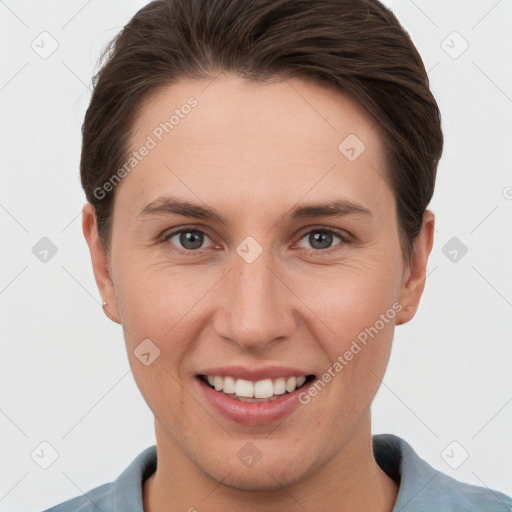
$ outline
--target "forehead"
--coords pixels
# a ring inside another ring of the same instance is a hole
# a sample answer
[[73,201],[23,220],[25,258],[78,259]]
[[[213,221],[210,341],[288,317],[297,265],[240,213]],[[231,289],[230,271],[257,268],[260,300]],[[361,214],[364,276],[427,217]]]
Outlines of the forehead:
[[150,148],[123,180],[119,191],[129,207],[133,209],[166,192],[172,192],[191,197],[226,199],[235,193],[245,206],[250,201],[259,206],[274,201],[297,202],[307,194],[309,199],[323,198],[334,199],[340,195],[374,204],[379,195],[390,193],[385,177],[383,140],[373,119],[359,104],[333,88],[298,78],[268,83],[255,83],[233,76],[221,75],[212,80],[184,80],[162,88],[143,104],[135,121],[129,151],[139,152],[145,146]]

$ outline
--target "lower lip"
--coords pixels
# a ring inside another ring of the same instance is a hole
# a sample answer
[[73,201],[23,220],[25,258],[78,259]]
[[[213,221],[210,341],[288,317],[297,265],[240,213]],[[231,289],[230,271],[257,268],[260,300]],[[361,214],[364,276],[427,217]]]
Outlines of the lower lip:
[[209,403],[222,415],[235,422],[248,425],[261,425],[268,424],[282,420],[298,407],[301,404],[298,399],[299,394],[305,391],[314,381],[307,383],[300,388],[290,393],[287,393],[271,401],[259,402],[245,402],[232,397],[222,392],[216,391],[206,384],[201,378],[197,378],[199,384],[201,389]]

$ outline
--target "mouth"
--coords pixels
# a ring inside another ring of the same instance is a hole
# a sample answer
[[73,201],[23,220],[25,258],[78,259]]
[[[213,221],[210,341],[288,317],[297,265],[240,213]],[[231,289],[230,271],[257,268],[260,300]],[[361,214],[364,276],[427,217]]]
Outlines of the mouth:
[[238,378],[232,376],[212,375],[206,375],[198,374],[196,377],[213,390],[221,394],[242,402],[271,402],[284,397],[306,386],[315,379],[315,375],[307,375],[279,377],[271,379],[270,378],[254,381]]

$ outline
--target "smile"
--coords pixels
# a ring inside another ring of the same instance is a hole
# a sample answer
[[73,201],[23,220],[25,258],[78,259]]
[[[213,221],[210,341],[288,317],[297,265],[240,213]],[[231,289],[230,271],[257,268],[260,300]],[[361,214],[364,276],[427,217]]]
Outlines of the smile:
[[226,394],[241,401],[250,402],[271,401],[276,399],[280,396],[292,393],[314,379],[313,375],[303,376],[280,377],[273,379],[269,378],[253,382],[242,378],[235,378],[231,376],[205,375],[199,375],[200,379],[216,391]]

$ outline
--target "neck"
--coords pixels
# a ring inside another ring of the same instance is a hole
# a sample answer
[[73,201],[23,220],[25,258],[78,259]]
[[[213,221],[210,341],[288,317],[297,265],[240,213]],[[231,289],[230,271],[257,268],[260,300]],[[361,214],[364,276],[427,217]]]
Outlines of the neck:
[[144,482],[144,512],[172,512],[179,511],[200,512],[204,510],[228,512],[243,510],[249,512],[288,512],[300,510],[311,512],[329,511],[344,512],[363,510],[370,512],[392,512],[398,492],[398,484],[385,474],[375,461],[371,438],[369,412],[368,417],[362,421],[357,430],[343,447],[329,462],[310,476],[294,484],[268,491],[251,491],[232,488],[214,480],[191,461],[156,424],[158,463],[157,471]]

